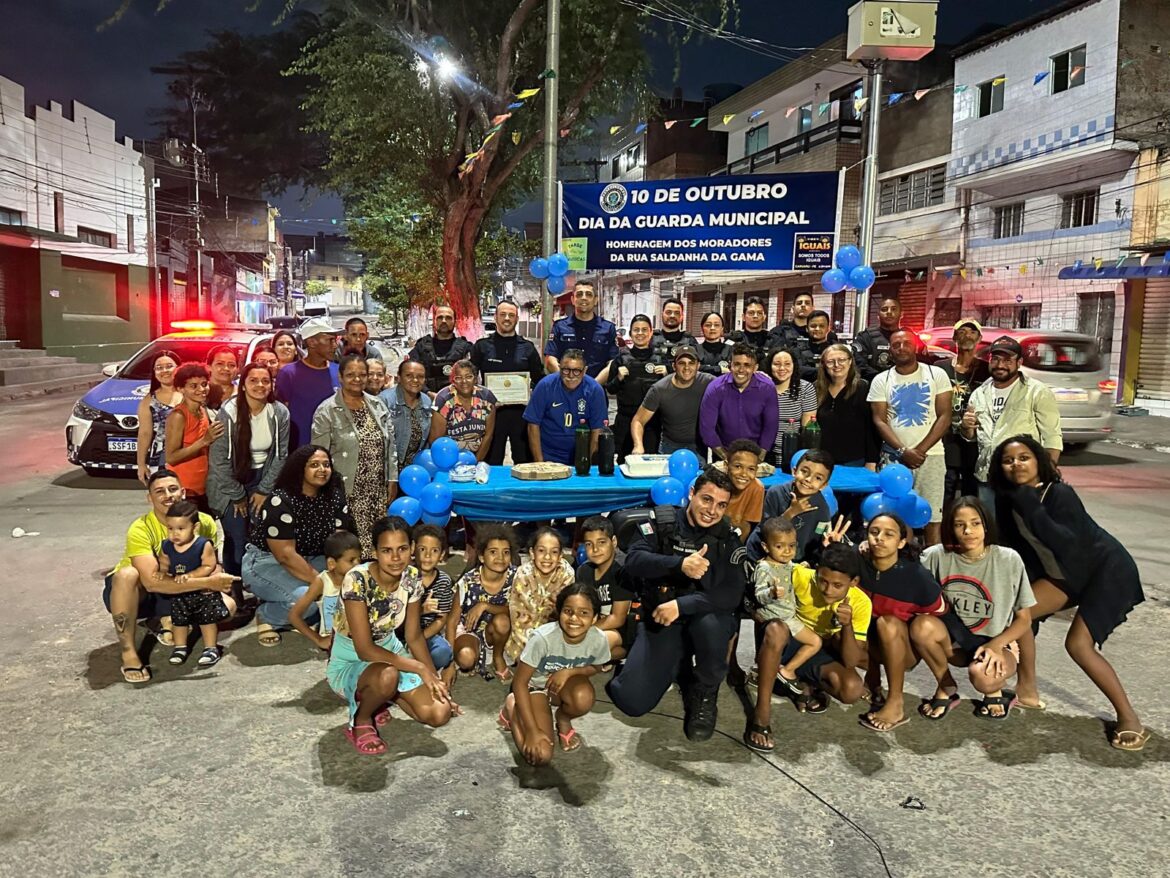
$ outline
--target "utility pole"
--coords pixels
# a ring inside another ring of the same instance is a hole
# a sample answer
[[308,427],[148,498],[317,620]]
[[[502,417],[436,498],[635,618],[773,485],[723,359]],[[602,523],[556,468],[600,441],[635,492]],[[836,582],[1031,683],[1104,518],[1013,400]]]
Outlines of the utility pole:
[[[873,251],[872,244],[877,203],[878,149],[883,81],[881,60],[861,60],[867,71],[866,79],[867,115],[866,149],[861,204],[859,247],[863,255],[863,264],[873,265]],[[869,308],[869,290],[857,290],[853,326],[854,337],[866,328]]]
[[[557,160],[559,129],[558,82],[556,71],[559,64],[559,36],[560,0],[547,0],[546,70],[549,74],[544,84],[545,100],[544,135],[543,244],[543,255],[547,256],[556,250],[560,220],[557,181]],[[550,336],[552,314],[555,300],[545,286],[544,304],[541,310],[542,339],[547,340]]]
[[203,244],[201,223],[202,213],[200,194],[201,162],[201,152],[198,145],[198,124],[197,120],[199,107],[205,100],[192,81],[188,95],[192,118],[192,149],[194,176],[194,246],[195,258],[196,298],[198,314],[202,317],[211,317],[209,303],[205,301],[203,288],[202,267]]

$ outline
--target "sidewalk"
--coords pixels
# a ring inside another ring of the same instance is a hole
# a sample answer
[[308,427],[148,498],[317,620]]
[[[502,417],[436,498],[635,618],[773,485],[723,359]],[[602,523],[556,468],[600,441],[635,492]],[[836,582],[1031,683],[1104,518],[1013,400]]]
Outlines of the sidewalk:
[[1113,435],[1109,441],[1131,447],[1149,449],[1170,454],[1170,418],[1152,415],[1136,417],[1129,417],[1116,415],[1112,421]]

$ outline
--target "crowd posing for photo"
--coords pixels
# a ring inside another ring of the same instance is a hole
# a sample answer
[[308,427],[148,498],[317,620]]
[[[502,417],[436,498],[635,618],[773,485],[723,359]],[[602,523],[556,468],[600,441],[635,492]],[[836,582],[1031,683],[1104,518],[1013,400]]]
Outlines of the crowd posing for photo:
[[[1149,737],[1101,646],[1144,597],[1136,564],[1121,543],[1096,523],[1056,467],[1062,447],[1059,415],[1050,389],[1019,372],[1024,351],[1010,336],[991,341],[989,364],[973,356],[983,328],[972,318],[954,324],[955,360],[926,363],[895,299],[881,302],[881,324],[842,345],[809,295],[798,296],[789,318],[768,330],[762,301],[748,300],[742,328],[725,336],[720,314],[703,314],[701,342],[683,330],[683,302],[669,298],[658,315],[633,317],[628,348],[618,348],[615,325],[598,315],[594,286],[581,280],[573,289],[573,313],[557,322],[543,350],[517,334],[516,305],[499,303],[496,330],[473,345],[457,334],[454,310],[437,306],[433,327],[390,374],[360,317],[340,331],[321,318],[278,334],[244,365],[229,347],[212,351],[206,363],[186,363],[167,350],[156,355],[150,389],[140,405],[139,472],[150,508],[128,528],[125,554],[104,584],[127,683],[146,684],[153,672],[138,655],[137,626],[144,620],[177,666],[188,662],[198,626],[200,668],[219,663],[218,625],[242,609],[254,612],[260,644],[275,648],[290,631],[328,652],[327,683],[348,707],[347,737],[361,754],[381,754],[391,708],[436,728],[462,713],[454,694],[466,674],[504,684],[497,721],[532,765],[582,746],[576,722],[594,706],[597,674],[616,707],[632,717],[652,712],[673,683],[683,692],[686,737],[703,742],[715,732],[720,685],[745,687],[753,704],[742,739],[754,751],[773,750],[772,698],[790,697],[801,712],[823,713],[832,701],[867,704],[858,721],[870,732],[887,733],[914,719],[942,722],[970,685],[978,718],[1003,723],[1018,709],[1045,709],[1037,678],[1035,638],[1051,614],[1072,608],[1065,650],[1114,708],[1108,742],[1117,749],[1139,751]],[[386,511],[398,492],[398,473],[445,436],[480,462],[573,461],[578,429],[587,427],[593,456],[609,423],[609,394],[616,400],[616,462],[632,454],[692,451],[705,463],[680,505],[578,517],[572,529],[484,521],[410,524]],[[859,499],[842,496],[835,516],[827,488],[837,468],[879,470],[897,463],[908,468],[932,515],[919,534],[893,511],[862,518]],[[789,482],[764,489],[760,466],[790,467],[792,443],[801,432],[818,439],[798,457]],[[914,713],[905,711],[905,675],[921,661],[936,680]],[[743,626],[753,637],[754,667],[745,673],[734,656]],[[499,376],[520,379],[526,402],[493,392]],[[457,533],[466,541],[462,574],[449,573]]]

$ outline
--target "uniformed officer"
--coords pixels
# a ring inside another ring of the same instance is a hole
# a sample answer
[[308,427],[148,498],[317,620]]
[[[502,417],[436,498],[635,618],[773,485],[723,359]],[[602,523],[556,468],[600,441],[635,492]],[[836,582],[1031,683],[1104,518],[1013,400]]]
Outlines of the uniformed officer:
[[[539,352],[534,343],[517,334],[518,308],[513,302],[503,301],[498,304],[496,312],[496,331],[476,342],[471,353],[471,360],[484,376],[494,373],[528,373],[531,382],[529,390],[545,375]],[[526,463],[532,460],[527,434],[527,425],[523,419],[524,404],[499,404],[495,411],[495,423],[491,447],[485,460],[491,465],[503,465],[506,445],[510,439],[512,463]]]
[[558,320],[553,323],[550,337],[544,348],[546,367],[550,373],[559,371],[559,360],[568,349],[579,349],[585,353],[587,374],[595,378],[618,354],[615,325],[596,314],[597,296],[592,281],[579,280],[575,283],[573,296],[574,314]]
[[770,332],[766,328],[767,312],[763,299],[753,296],[746,300],[743,316],[743,328],[730,333],[728,337],[731,342],[745,342],[753,346],[757,352],[757,362],[762,362],[770,344]]
[[879,310],[879,326],[866,329],[856,335],[852,342],[856,367],[861,377],[871,383],[876,375],[892,367],[893,361],[890,352],[890,337],[899,329],[902,312],[899,300],[891,296],[882,297]]
[[724,324],[721,315],[714,310],[702,315],[701,325],[703,340],[696,348],[699,359],[699,368],[701,372],[718,377],[729,372],[733,344],[723,336]]
[[685,704],[684,732],[691,741],[703,741],[712,737],[717,717],[716,695],[727,672],[728,645],[735,628],[736,610],[744,596],[746,555],[738,533],[723,517],[732,494],[732,483],[726,474],[709,467],[695,480],[685,510],[656,506],[654,521],[639,525],[641,532],[628,548],[624,570],[639,584],[644,615],[623,670],[606,687],[615,705],[629,716],[640,716],[654,709],[673,681],[679,681]]
[[793,301],[790,318],[780,321],[771,331],[770,348],[778,347],[795,349],[801,339],[809,336],[808,322],[814,310],[814,300],[811,292],[800,292]]
[[469,357],[472,351],[472,344],[466,338],[455,335],[455,312],[449,305],[436,305],[433,312],[433,334],[421,337],[408,354],[408,358],[422,363],[426,371],[426,388],[433,393],[450,384],[450,372],[453,364]]
[[831,317],[826,311],[816,310],[809,315],[807,326],[808,337],[800,337],[795,347],[797,363],[801,378],[806,381],[813,382],[817,381],[819,364],[822,355],[827,348],[837,342],[837,335],[831,331]]
[[659,328],[654,330],[651,343],[660,359],[667,364],[672,363],[678,346],[696,346],[697,342],[693,336],[683,328],[684,308],[683,301],[675,296],[664,301],[661,310]]
[[[633,441],[630,425],[651,386],[669,373],[673,365],[673,358],[667,359],[665,344],[660,347],[652,345],[653,331],[651,320],[647,315],[639,314],[632,319],[630,326],[631,347],[625,349],[598,375],[598,382],[617,399],[617,412],[613,428],[617,460],[619,465],[633,449]],[[658,448],[658,433],[647,426],[644,442],[648,447]]]

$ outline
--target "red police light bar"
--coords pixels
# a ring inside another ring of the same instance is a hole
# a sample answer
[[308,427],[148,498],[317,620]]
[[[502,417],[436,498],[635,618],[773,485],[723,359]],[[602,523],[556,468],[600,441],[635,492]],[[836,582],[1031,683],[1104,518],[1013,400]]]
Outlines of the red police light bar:
[[217,329],[217,325],[214,321],[204,320],[180,320],[171,323],[171,328],[176,331],[208,331]]

